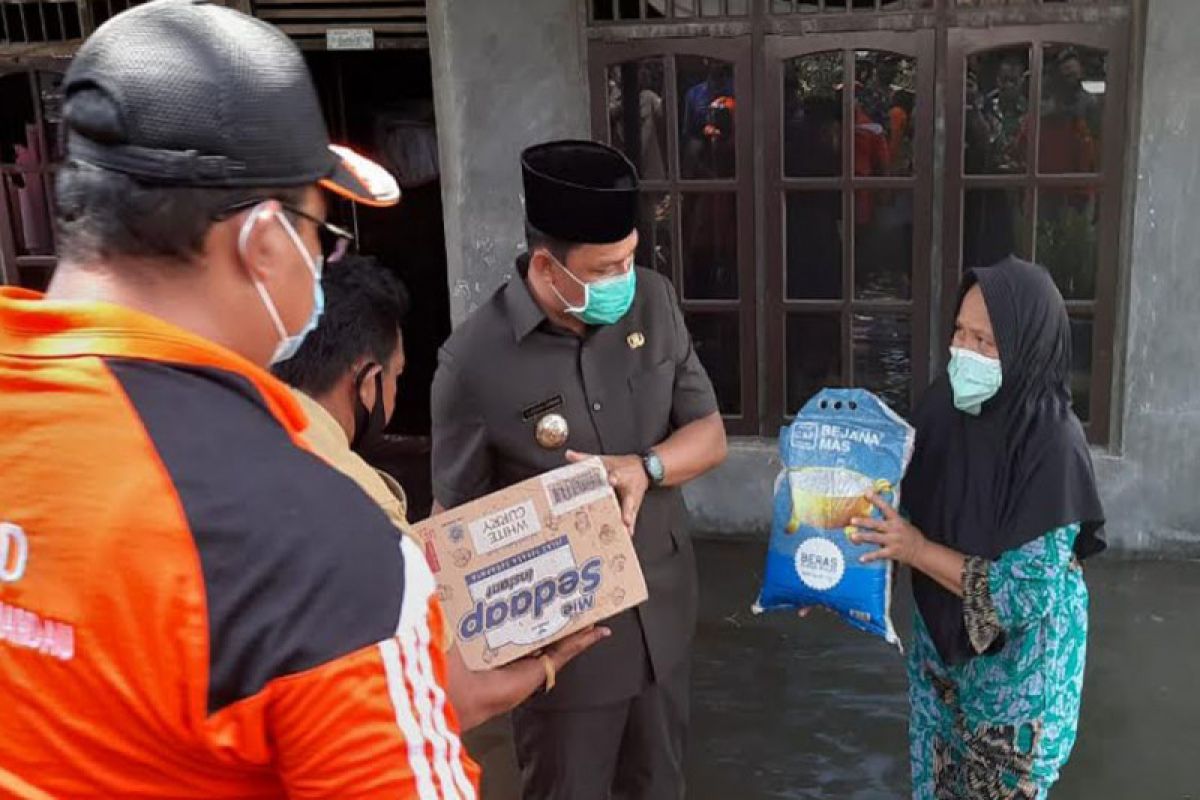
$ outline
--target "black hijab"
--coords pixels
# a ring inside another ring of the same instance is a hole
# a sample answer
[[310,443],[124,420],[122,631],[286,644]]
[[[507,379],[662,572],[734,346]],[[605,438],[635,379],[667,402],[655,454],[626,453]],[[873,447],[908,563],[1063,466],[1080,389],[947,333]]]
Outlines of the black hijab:
[[[955,409],[949,379],[943,374],[929,389],[912,416],[918,433],[913,458],[902,487],[903,502],[911,521],[928,537],[966,555],[994,559],[1064,525],[1078,522],[1083,526],[1074,548],[1079,559],[1100,552],[1106,545],[1100,536],[1104,519],[1087,442],[1081,425],[1071,408],[1070,373],[1071,346],[1069,321],[1063,299],[1046,269],[1011,257],[993,266],[968,272],[960,292],[959,308],[966,293],[977,284],[983,293],[999,351],[1003,375],[1002,388],[976,418]],[[919,611],[944,662],[959,665],[975,655],[966,634],[962,600],[919,572],[913,571],[913,589]]]

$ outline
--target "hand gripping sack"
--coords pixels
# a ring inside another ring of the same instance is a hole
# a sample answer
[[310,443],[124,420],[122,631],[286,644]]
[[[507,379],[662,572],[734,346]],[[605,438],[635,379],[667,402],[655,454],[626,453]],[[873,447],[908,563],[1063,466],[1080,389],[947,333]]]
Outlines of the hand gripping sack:
[[878,546],[870,543],[854,544],[850,539],[852,517],[882,516],[865,497],[872,490],[898,508],[900,484],[912,453],[915,430],[870,392],[854,389],[825,389],[812,398],[780,436],[781,457],[784,467],[776,481],[773,520],[763,584],[755,611],[821,606],[833,611],[849,624],[900,646],[889,615],[894,564],[886,559],[863,565],[858,559]]

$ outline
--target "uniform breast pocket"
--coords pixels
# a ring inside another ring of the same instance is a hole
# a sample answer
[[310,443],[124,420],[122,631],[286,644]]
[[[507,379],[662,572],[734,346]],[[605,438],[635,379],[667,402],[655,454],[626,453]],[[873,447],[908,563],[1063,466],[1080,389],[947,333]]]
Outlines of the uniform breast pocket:
[[662,441],[669,432],[674,389],[676,364],[672,361],[667,360],[652,367],[635,373],[629,380],[634,421],[644,448],[648,448]]

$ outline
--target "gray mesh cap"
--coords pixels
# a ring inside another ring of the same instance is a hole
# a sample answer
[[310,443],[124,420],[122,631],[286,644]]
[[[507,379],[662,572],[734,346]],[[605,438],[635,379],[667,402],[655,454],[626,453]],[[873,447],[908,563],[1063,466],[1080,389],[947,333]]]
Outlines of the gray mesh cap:
[[318,183],[342,196],[370,205],[385,206],[399,202],[398,183],[384,168],[346,148],[330,144],[315,88],[299,50],[278,28],[234,10],[199,0],[155,0],[122,12],[103,25],[81,46],[64,80],[64,113],[68,158],[129,175],[144,183],[165,186],[214,187],[287,187]]

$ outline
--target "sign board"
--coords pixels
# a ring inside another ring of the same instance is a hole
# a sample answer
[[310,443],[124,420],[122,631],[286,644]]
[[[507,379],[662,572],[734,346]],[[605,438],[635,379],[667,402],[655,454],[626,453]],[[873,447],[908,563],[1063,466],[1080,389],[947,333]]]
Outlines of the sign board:
[[333,51],[362,50],[371,50],[375,49],[374,30],[369,28],[331,28],[326,30],[326,41],[327,49]]

